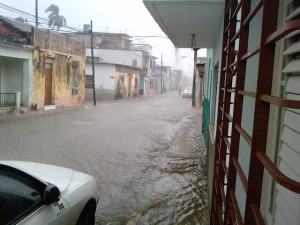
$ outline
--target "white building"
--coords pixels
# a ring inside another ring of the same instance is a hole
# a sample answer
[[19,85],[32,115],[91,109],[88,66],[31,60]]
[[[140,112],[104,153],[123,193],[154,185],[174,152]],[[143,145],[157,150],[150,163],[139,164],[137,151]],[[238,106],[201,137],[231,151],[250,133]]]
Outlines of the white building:
[[[142,71],[142,60],[143,52],[141,51],[122,50],[110,49],[94,49],[94,69],[95,79],[96,99],[104,100],[111,99],[118,99],[134,97],[139,95],[139,91],[140,75]],[[89,83],[92,77],[93,74],[91,56],[91,49],[87,49],[86,52],[87,59],[86,62],[86,78]],[[92,89],[86,89],[86,99],[92,99]]]

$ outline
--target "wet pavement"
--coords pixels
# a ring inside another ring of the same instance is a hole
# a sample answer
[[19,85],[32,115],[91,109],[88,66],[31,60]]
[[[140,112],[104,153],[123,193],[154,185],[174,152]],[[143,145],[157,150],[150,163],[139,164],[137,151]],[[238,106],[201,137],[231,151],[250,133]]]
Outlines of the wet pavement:
[[32,161],[57,165],[67,167],[91,174],[95,177],[99,190],[100,200],[96,214],[96,224],[118,225],[151,224],[208,224],[207,188],[206,183],[207,177],[205,161],[206,154],[201,133],[201,111],[200,107],[192,108],[190,99],[179,97],[177,91],[152,97],[144,97],[121,101],[101,102],[95,107],[87,105],[86,107],[69,110],[58,110],[46,113],[36,112],[13,117],[0,117],[0,159]]

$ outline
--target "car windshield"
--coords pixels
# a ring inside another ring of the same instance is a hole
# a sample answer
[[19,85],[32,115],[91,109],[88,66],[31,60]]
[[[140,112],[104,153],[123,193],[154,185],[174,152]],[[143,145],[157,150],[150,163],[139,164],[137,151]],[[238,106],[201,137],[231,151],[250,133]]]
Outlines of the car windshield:
[[[198,93],[195,107],[192,98],[194,51],[187,46],[174,51],[174,45],[149,14],[148,2],[139,0],[123,1],[116,0],[106,1],[61,1],[53,0],[21,2],[17,0],[3,0],[0,4],[0,143],[0,157],[7,162],[14,161],[11,165],[46,183],[50,183],[59,189],[60,197],[52,205],[45,200],[43,207],[49,211],[28,209],[25,214],[30,216],[20,223],[28,224],[39,220],[44,221],[42,217],[53,218],[59,224],[66,224],[69,209],[70,221],[75,224],[84,220],[84,215],[88,212],[90,223],[101,224],[172,224],[201,223],[208,220],[208,211],[205,164],[205,148],[199,127],[201,127],[200,86],[197,86]],[[2,176],[6,195],[14,196],[4,200],[7,210],[19,204],[21,209],[3,216],[4,224],[11,220],[19,218],[18,214],[36,201],[40,201],[41,196],[34,191],[14,184],[15,180]],[[97,193],[91,191],[95,188],[92,180],[83,185],[78,171],[92,176],[96,184]],[[198,55],[205,59],[206,49],[200,49]],[[54,168],[46,165],[59,166]]]

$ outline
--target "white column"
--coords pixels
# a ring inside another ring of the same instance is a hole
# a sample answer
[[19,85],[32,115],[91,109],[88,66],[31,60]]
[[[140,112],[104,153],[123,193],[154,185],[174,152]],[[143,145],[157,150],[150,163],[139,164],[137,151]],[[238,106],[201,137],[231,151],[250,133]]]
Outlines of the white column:
[[20,108],[20,102],[21,92],[17,92],[16,95],[16,108],[19,112]]

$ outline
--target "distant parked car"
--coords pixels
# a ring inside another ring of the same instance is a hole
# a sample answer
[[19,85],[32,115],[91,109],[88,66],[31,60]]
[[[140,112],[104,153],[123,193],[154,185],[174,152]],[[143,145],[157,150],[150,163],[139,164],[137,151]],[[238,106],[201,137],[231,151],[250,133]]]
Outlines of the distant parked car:
[[66,168],[50,165],[36,163],[17,161],[0,161],[0,225],[9,225],[13,224],[22,225],[86,225],[94,225],[95,221],[95,212],[98,201],[98,194],[96,182],[92,176]]
[[187,97],[190,98],[192,97],[192,89],[188,88],[187,89],[186,87],[182,93],[182,97],[185,98]]

